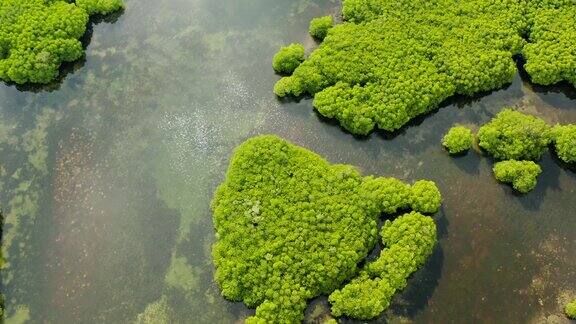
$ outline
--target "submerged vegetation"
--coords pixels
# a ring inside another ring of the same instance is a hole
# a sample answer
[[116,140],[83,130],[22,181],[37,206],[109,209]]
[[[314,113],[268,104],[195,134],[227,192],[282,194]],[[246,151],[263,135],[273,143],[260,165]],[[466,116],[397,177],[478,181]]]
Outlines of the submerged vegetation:
[[155,302],[150,304],[145,308],[144,312],[138,315],[135,321],[135,324],[167,324],[171,323],[170,315],[173,311],[170,307],[165,296],[163,296]]
[[83,54],[82,44],[79,40],[85,33],[88,22],[89,16],[95,14],[106,14],[119,9],[123,6],[122,0],[79,0],[74,3],[62,0],[2,0],[0,7],[0,80],[15,82],[19,84],[30,83],[48,83],[54,80],[58,75],[60,65],[64,62],[71,62],[79,59]]
[[[408,209],[424,213],[433,213],[439,209],[441,201],[440,193],[434,183],[422,180],[411,186],[392,178],[363,177],[356,169],[347,165],[332,165],[314,153],[273,136],[259,136],[249,140],[238,147],[232,160],[224,183],[219,186],[212,204],[217,240],[213,248],[214,261],[217,269],[215,276],[224,296],[232,300],[244,301],[248,306],[257,307],[255,316],[247,320],[253,323],[276,322],[293,322],[302,320],[307,300],[319,295],[331,293],[345,281],[356,274],[358,263],[363,260],[376,244],[378,216],[382,213],[389,214]],[[416,212],[386,223],[383,232],[383,241],[387,248],[376,262],[369,264],[359,277],[330,297],[335,315],[345,314],[362,318],[374,317],[387,307],[395,291],[403,288],[407,277],[423,263],[435,243],[435,226],[432,219]],[[370,287],[377,296],[371,296],[375,306],[358,311],[355,305],[364,301],[364,297],[354,295],[358,285],[368,285],[374,280],[383,282],[377,287]]]
[[523,161],[509,160],[496,163],[493,169],[496,179],[505,183],[511,183],[516,190],[522,193],[526,193],[532,190],[536,187],[538,174],[539,175],[542,171],[541,167],[533,161]]
[[[524,1],[513,0],[495,1],[486,0],[460,1],[448,0],[432,1],[409,1],[345,0],[343,8],[344,23],[334,27],[324,41],[292,75],[279,80],[274,89],[278,96],[300,96],[307,93],[315,96],[313,104],[320,114],[330,118],[336,118],[345,129],[354,134],[368,134],[376,127],[388,131],[397,130],[418,115],[431,111],[447,98],[457,94],[466,95],[497,89],[511,82],[517,70],[513,57],[523,53],[528,61],[526,69],[535,82],[546,84],[566,79],[574,81],[576,56],[571,48],[575,30],[573,21],[574,11],[572,2]],[[560,42],[556,41],[557,34],[561,35]],[[563,20],[555,19],[557,13]]]
[[469,150],[473,143],[473,135],[471,130],[463,126],[456,126],[451,128],[448,132],[443,138],[442,142],[443,146],[447,149],[450,154],[460,154],[465,152]]
[[[16,159],[18,163],[4,166],[0,166],[0,200],[2,219],[2,239],[0,268],[2,277],[2,290],[12,286],[17,282],[22,280],[27,274],[15,270],[32,254],[30,243],[31,239],[31,228],[27,225],[36,223],[40,210],[40,199],[48,192],[43,189],[48,173],[47,148],[49,130],[61,116],[58,112],[49,108],[45,108],[32,124],[32,128],[22,127],[7,127],[2,123],[8,121],[4,114],[0,115],[0,130],[0,135],[0,151],[6,160]],[[7,323],[23,323],[30,318],[30,312],[20,294],[6,295],[3,313]]]

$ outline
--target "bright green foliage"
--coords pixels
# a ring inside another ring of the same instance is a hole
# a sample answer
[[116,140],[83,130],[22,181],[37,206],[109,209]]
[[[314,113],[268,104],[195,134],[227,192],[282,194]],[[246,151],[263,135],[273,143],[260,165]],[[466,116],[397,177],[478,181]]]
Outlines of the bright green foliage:
[[275,71],[279,73],[290,74],[304,61],[305,57],[305,50],[302,44],[292,44],[281,48],[278,53],[274,56],[273,61],[273,67]]
[[76,0],[76,5],[81,8],[85,9],[89,15],[99,14],[104,15],[117,11],[125,7],[122,0]]
[[329,29],[333,27],[334,24],[332,16],[325,16],[323,17],[318,17],[311,20],[309,28],[309,32],[312,37],[318,40],[323,40],[327,34]]
[[449,0],[392,0],[345,0],[343,8],[344,23],[333,27],[323,43],[295,70],[293,75],[279,80],[274,89],[278,96],[300,96],[307,93],[314,96],[314,107],[324,116],[337,119],[344,128],[355,134],[367,134],[376,127],[388,131],[393,131],[405,125],[410,119],[435,109],[444,99],[457,94],[470,95],[499,88],[511,82],[517,70],[512,56],[523,54],[527,61],[526,69],[536,83],[549,84],[565,79],[576,85],[576,53],[573,48],[576,34],[576,0],[471,0],[467,1]]
[[413,210],[425,213],[434,213],[440,208],[442,200],[441,195],[437,187],[434,182],[425,180],[419,180],[411,187],[410,200],[410,206]]
[[19,84],[28,83],[49,83],[57,77],[60,65],[64,62],[70,62],[79,59],[83,54],[82,45],[78,39],[85,33],[89,13],[106,13],[121,6],[121,0],[79,0],[77,5],[63,0],[0,0],[0,79],[6,81],[12,81]]
[[471,148],[473,141],[473,135],[471,130],[463,126],[456,126],[451,128],[448,132],[443,138],[442,143],[444,147],[448,150],[450,154],[457,154],[462,153],[467,151]]
[[507,160],[511,159],[520,160],[538,160],[546,150],[552,139],[550,128],[544,121],[534,116],[524,114],[520,112],[509,109],[505,109],[500,112],[488,123],[481,127],[478,133],[479,145],[491,155],[500,160]]
[[433,219],[416,212],[403,215],[392,222],[387,220],[382,229],[381,237],[383,243],[386,247],[381,253],[378,259],[365,267],[357,278],[355,278],[341,290],[337,290],[329,296],[329,300],[332,304],[332,311],[335,316],[345,315],[356,318],[367,320],[377,316],[390,305],[391,300],[396,291],[403,289],[407,284],[407,278],[421,266],[431,254],[436,242],[436,226]]
[[566,80],[576,86],[576,52],[574,47],[576,36],[576,1],[570,0],[559,0],[555,1],[545,0],[530,0],[529,14],[531,26],[529,36],[530,43],[523,48],[523,55],[526,60],[525,68],[535,83],[547,85]]
[[533,161],[523,161],[509,160],[496,163],[493,169],[496,179],[505,183],[511,183],[516,190],[522,193],[526,193],[534,189],[537,183],[537,177],[542,171],[541,167]]
[[566,126],[558,125],[552,128],[552,135],[556,150],[557,153],[561,160],[567,163],[576,163],[576,125],[569,125],[564,125]]
[[[357,265],[377,243],[377,218],[382,212],[390,213],[409,208],[423,212],[436,212],[440,198],[437,187],[430,182],[419,182],[412,187],[395,179],[364,177],[353,167],[345,165],[332,165],[314,153],[273,136],[259,136],[248,140],[237,148],[230,164],[226,179],[217,190],[212,204],[217,240],[212,250],[216,269],[216,279],[225,297],[243,302],[252,307],[257,307],[255,316],[248,319],[247,323],[284,323],[301,321],[307,300],[321,294],[329,294],[357,272]],[[406,231],[420,232],[420,226]],[[387,234],[385,241],[390,241],[393,234]],[[411,248],[419,249],[413,241]]]
[[471,94],[498,88],[512,81],[517,69],[511,56],[520,53],[524,42],[519,31],[524,27],[522,23],[523,9],[516,0],[491,1],[483,0],[461,1],[444,0],[432,1],[417,1],[345,0],[344,5],[344,15],[348,22],[335,26],[324,41],[292,75],[279,81],[274,89],[277,96],[315,94],[314,106],[322,115],[338,119],[343,127],[354,134],[368,134],[375,126],[388,131],[396,130],[418,115],[431,111],[447,98],[456,94]]
[[576,320],[576,300],[574,300],[566,305],[565,308],[565,312],[567,316],[571,319],[572,319]]

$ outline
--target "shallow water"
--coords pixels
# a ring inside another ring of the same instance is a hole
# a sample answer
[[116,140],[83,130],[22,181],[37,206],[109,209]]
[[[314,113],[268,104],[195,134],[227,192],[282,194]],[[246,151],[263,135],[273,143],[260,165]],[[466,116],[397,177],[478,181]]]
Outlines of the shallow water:
[[[576,297],[576,173],[558,164],[553,155],[547,153],[541,164],[544,170],[536,190],[525,196],[516,195],[508,186],[498,184],[491,175],[492,161],[475,152],[459,158],[450,158],[439,145],[442,135],[456,122],[478,127],[505,106],[514,106],[552,122],[576,123],[576,91],[570,87],[533,87],[520,74],[508,88],[473,98],[454,98],[437,111],[414,122],[396,134],[377,133],[357,139],[314,112],[309,99],[279,102],[271,92],[277,77],[271,69],[271,57],[280,45],[300,41],[310,50],[316,45],[307,35],[307,24],[312,17],[338,12],[338,1],[322,0],[283,1],[279,0],[177,0],[168,2],[126,0],[128,8],[123,14],[95,24],[87,40],[86,60],[66,67],[69,72],[58,83],[45,87],[23,88],[0,83],[0,202],[6,221],[3,244],[10,244],[9,269],[2,271],[2,286],[11,323],[28,318],[33,323],[121,323],[133,320],[153,302],[167,303],[175,322],[228,323],[239,321],[252,312],[240,303],[225,302],[212,280],[210,248],[214,238],[209,205],[213,190],[224,176],[233,148],[254,134],[273,133],[317,152],[332,162],[353,164],[367,174],[397,177],[409,182],[424,178],[436,181],[445,197],[442,211],[436,216],[441,240],[430,262],[410,280],[409,287],[395,299],[393,306],[380,321],[521,323],[551,321],[566,322],[560,311],[565,300]],[[307,313],[307,322],[317,322],[326,312],[326,299],[314,300]]]

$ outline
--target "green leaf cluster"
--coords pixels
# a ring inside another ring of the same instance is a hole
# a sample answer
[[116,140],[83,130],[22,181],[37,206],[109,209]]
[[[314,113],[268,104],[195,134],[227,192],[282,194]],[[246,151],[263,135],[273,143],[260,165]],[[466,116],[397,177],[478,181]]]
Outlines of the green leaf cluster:
[[[497,160],[501,160],[504,162],[498,162],[493,169],[496,177],[499,181],[511,183],[516,190],[525,193],[530,191],[536,186],[537,178],[541,171],[540,166],[533,162],[539,159],[551,143],[554,143],[559,158],[567,163],[576,163],[576,125],[558,125],[551,127],[542,120],[534,116],[521,113],[510,108],[505,108],[500,112],[489,122],[480,128],[477,135],[480,147]],[[452,146],[460,147],[460,137],[467,137],[466,143],[471,144],[473,136],[469,129],[463,128],[458,136],[454,130],[461,127],[453,127],[443,139],[443,144],[452,153],[456,151]]]
[[414,272],[420,268],[431,254],[436,243],[436,226],[432,218],[423,215],[417,212],[412,212],[399,217],[393,221],[386,220],[381,232],[382,242],[385,246],[378,259],[366,266],[359,275],[341,289],[335,291],[329,296],[329,300],[332,304],[332,311],[335,316],[347,315],[354,318],[366,320],[376,317],[384,310],[388,308],[395,292],[406,287],[408,277]]
[[122,0],[79,0],[76,4],[61,0],[2,0],[0,4],[0,80],[11,81],[19,84],[28,83],[48,83],[54,80],[58,75],[60,65],[64,62],[70,62],[79,59],[83,54],[83,48],[79,39],[85,32],[90,14],[97,13],[104,14],[122,7]]
[[327,34],[329,29],[333,27],[334,23],[332,16],[325,16],[323,17],[318,17],[311,20],[309,28],[309,32],[312,37],[318,40],[323,40]]
[[444,147],[448,150],[450,154],[459,154],[467,151],[471,148],[473,141],[473,135],[471,130],[463,126],[456,126],[451,128],[448,132],[443,138],[442,143]]
[[497,114],[495,118],[480,128],[478,134],[479,146],[481,147],[498,160],[538,160],[546,150],[552,139],[551,127],[542,120],[534,116],[525,114],[508,108],[503,110]]
[[557,125],[552,129],[552,133],[553,141],[555,146],[556,152],[561,160],[567,163],[576,163],[576,125],[571,124],[569,125]]
[[290,74],[304,61],[305,57],[305,50],[302,44],[291,44],[281,48],[276,54],[273,59],[273,67],[275,71],[279,73]]
[[516,190],[522,193],[526,193],[534,189],[537,183],[537,177],[542,171],[541,167],[533,161],[523,161],[509,160],[496,163],[493,169],[496,179],[505,183],[511,183]]
[[574,300],[566,305],[565,308],[565,312],[567,316],[571,319],[572,319],[576,320],[576,300]]
[[516,68],[512,56],[520,52],[525,42],[519,34],[523,12],[522,6],[513,0],[494,1],[476,0],[463,2],[447,0],[431,1],[405,1],[345,0],[344,5],[344,15],[348,22],[333,27],[324,41],[292,75],[280,80],[274,88],[277,96],[315,94],[314,107],[324,116],[338,119],[343,127],[354,134],[367,134],[375,127],[389,131],[395,131],[416,116],[431,111],[447,98],[456,94],[471,94],[498,88],[512,81]]
[[528,0],[529,7],[527,15],[530,25],[529,42],[524,48],[522,54],[526,60],[525,69],[531,77],[532,81],[539,84],[548,85],[564,80],[568,81],[576,86],[576,52],[574,48],[576,32],[576,1],[570,0]]
[[[357,274],[358,266],[376,244],[378,234],[377,221],[380,214],[410,209],[423,213],[436,212],[440,206],[441,198],[437,187],[431,182],[420,181],[411,186],[396,179],[388,178],[363,177],[355,168],[347,165],[330,164],[317,154],[270,135],[265,135],[249,139],[237,148],[230,164],[225,181],[217,189],[212,204],[217,241],[213,247],[213,256],[216,267],[215,279],[226,298],[244,302],[251,307],[257,307],[255,316],[248,319],[247,323],[280,323],[301,321],[308,299],[334,291],[346,280]],[[419,246],[422,240],[411,241],[410,247],[398,250],[398,256],[392,249],[399,237],[398,231],[408,232],[412,238],[427,237],[431,231],[429,222],[425,230],[422,225],[425,221],[409,221],[422,216],[408,216],[386,226],[384,241],[391,246],[390,256],[408,262],[406,258],[417,261],[410,269],[419,264],[420,257],[410,257],[411,249],[429,249]],[[386,279],[395,282],[400,274],[408,274],[405,264],[398,264],[398,270],[392,262],[387,269],[394,278]]]
[[499,88],[511,82],[517,71],[513,56],[524,55],[528,72],[536,83],[548,84],[563,80],[576,81],[576,53],[573,48],[576,31],[576,2],[572,0],[481,0],[460,1],[454,0],[415,1],[345,0],[343,8],[344,23],[333,27],[324,41],[293,74],[278,81],[273,90],[279,97],[309,94],[314,95],[314,107],[324,116],[337,119],[344,128],[355,134],[368,134],[376,127],[388,131],[397,130],[414,117],[431,111],[447,98],[457,94],[470,95]]
[[85,9],[88,14],[91,15],[98,14],[102,15],[106,15],[124,8],[123,0],[75,0],[76,5],[81,8]]

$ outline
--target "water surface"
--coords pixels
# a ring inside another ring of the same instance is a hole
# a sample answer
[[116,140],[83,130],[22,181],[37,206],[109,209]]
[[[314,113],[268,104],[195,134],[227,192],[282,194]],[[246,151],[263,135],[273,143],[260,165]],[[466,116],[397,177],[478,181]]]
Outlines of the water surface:
[[[455,322],[517,323],[551,321],[566,322],[560,311],[565,301],[576,296],[576,173],[559,164],[551,153],[542,158],[543,173],[535,191],[523,197],[492,179],[492,161],[475,152],[451,159],[440,147],[441,136],[456,122],[474,127],[486,122],[506,105],[540,116],[550,123],[576,123],[576,91],[570,87],[534,87],[521,74],[505,89],[472,98],[456,98],[395,134],[374,133],[368,137],[356,138],[314,112],[309,99],[278,102],[271,90],[278,77],[271,68],[271,58],[279,46],[300,41],[311,51],[317,44],[306,34],[310,18],[338,12],[339,2],[326,0],[176,0],[167,2],[127,0],[126,12],[96,23],[86,38],[86,59],[66,67],[67,75],[49,87],[18,87],[0,83],[0,205],[6,219],[3,244],[9,244],[9,269],[2,271],[2,286],[11,323],[28,318],[31,323],[123,323],[134,320],[150,305],[165,305],[176,322],[229,323],[240,321],[253,312],[242,304],[224,301],[214,283],[210,247],[215,240],[209,205],[214,188],[222,181],[233,148],[252,135],[273,133],[318,152],[333,163],[350,163],[368,174],[397,177],[409,183],[422,178],[436,180],[445,198],[441,212],[435,216],[440,232],[440,242],[427,266],[410,279],[410,284],[378,322],[450,323]],[[318,322],[327,314],[325,297],[312,301],[305,321]]]

